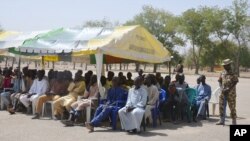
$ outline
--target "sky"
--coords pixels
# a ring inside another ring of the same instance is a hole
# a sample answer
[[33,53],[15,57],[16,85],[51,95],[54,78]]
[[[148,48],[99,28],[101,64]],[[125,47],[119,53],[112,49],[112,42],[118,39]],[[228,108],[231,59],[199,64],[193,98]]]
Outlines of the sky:
[[232,0],[0,0],[0,25],[4,30],[21,31],[25,31],[44,30],[56,28],[61,27],[74,27],[82,25],[85,22],[91,20],[97,20],[108,19],[109,21],[123,23],[127,21],[127,20],[131,20],[134,16],[142,11],[142,5],[152,5],[153,7],[163,9],[172,13],[176,15],[181,15],[181,13],[188,9],[193,8],[197,8],[200,6],[217,6],[223,8],[228,7],[232,4]]

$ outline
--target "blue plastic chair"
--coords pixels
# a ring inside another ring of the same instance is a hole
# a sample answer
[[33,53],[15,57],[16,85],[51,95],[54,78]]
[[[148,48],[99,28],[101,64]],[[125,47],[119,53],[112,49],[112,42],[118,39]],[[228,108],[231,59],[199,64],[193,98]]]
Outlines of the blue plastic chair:
[[99,99],[99,105],[104,104],[107,102],[107,99]]
[[117,119],[118,111],[126,105],[127,99],[128,94],[127,93],[125,100],[120,100],[116,101],[116,105],[112,111],[110,117],[111,117],[111,121],[112,129],[115,130],[116,130],[117,124]]
[[153,127],[156,127],[157,125],[157,120],[158,118],[161,126],[161,118],[160,114],[159,105],[164,104],[162,103],[166,102],[167,98],[167,95],[165,90],[161,89],[159,93],[159,100],[156,101],[156,103],[155,107],[151,110],[153,122]]
[[192,106],[194,106],[196,102],[195,101],[196,95],[197,97],[197,93],[196,89],[192,88],[187,88],[185,91],[188,98],[188,105],[186,111],[187,112],[188,120],[191,121],[192,113],[192,109],[191,111]]

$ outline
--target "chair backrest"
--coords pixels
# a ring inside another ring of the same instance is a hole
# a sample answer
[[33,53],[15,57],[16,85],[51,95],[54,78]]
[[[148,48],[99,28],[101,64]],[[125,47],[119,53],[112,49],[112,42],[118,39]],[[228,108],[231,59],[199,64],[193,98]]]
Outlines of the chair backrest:
[[188,88],[184,91],[186,91],[186,94],[188,98],[189,103],[192,104],[196,97],[197,93],[196,89],[192,88]]
[[160,103],[166,101],[167,99],[166,91],[162,89],[159,91],[159,101]]

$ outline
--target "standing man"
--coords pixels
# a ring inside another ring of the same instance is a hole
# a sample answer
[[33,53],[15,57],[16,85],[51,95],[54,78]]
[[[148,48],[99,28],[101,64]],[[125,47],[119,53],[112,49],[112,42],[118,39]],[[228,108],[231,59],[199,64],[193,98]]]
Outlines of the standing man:
[[175,70],[175,71],[177,74],[182,73],[183,73],[183,67],[184,69],[182,62],[182,60],[179,60],[178,64]]
[[236,111],[236,85],[238,82],[238,78],[236,74],[233,71],[231,67],[232,61],[229,59],[225,59],[222,64],[224,68],[224,70],[221,75],[218,81],[222,87],[222,92],[219,98],[219,103],[220,121],[215,125],[224,125],[225,123],[225,118],[224,101],[227,100],[231,112],[232,124],[235,125],[237,124],[236,121],[237,116]]

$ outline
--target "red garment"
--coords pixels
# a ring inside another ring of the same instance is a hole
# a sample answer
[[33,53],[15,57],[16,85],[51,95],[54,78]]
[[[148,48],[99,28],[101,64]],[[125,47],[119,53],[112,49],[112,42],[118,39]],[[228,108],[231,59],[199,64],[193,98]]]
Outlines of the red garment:
[[12,78],[13,77],[5,77],[3,81],[3,88],[11,88],[12,86],[11,82]]

